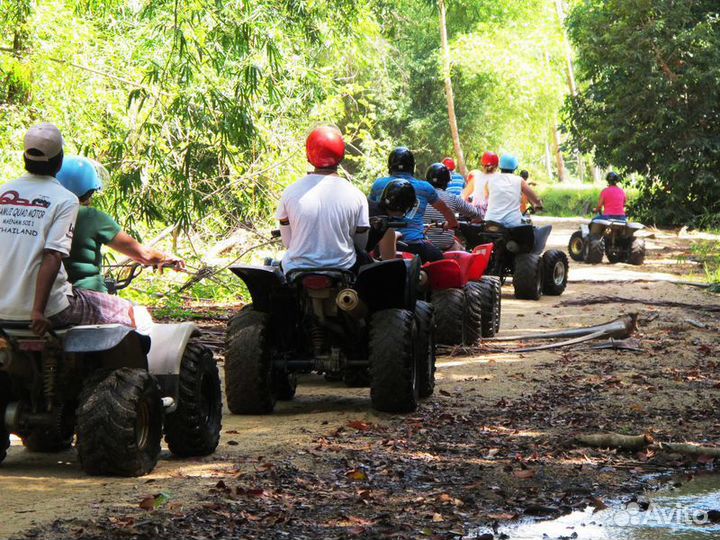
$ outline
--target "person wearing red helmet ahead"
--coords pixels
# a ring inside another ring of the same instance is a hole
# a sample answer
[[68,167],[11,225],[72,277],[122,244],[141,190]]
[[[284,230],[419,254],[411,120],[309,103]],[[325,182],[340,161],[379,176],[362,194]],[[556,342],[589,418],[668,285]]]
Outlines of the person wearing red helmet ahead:
[[464,190],[462,196],[465,200],[472,201],[473,205],[477,207],[484,214],[487,208],[487,200],[485,194],[485,188],[489,180],[497,174],[497,169],[499,165],[499,157],[493,152],[485,152],[482,157],[481,162],[482,170],[474,170],[470,172],[467,185]]
[[450,172],[450,181],[445,191],[450,194],[461,198],[461,196],[466,184],[465,177],[456,171],[456,164],[453,158],[447,157],[442,160],[442,164],[446,166]]
[[354,270],[359,266],[358,253],[362,253],[367,243],[369,225],[368,203],[362,192],[337,174],[337,169],[345,154],[345,144],[340,130],[330,126],[324,126],[313,129],[306,141],[306,153],[308,161],[314,166],[314,170],[287,188],[283,193],[277,212],[282,239],[287,251],[282,263],[283,270],[287,273],[296,269],[326,267]]

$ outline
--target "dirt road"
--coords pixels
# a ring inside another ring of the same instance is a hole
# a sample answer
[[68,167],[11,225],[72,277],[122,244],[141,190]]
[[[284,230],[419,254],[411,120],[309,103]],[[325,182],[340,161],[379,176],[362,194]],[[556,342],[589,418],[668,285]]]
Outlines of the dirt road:
[[[719,316],[691,309],[649,307],[638,303],[561,307],[562,301],[600,295],[616,295],[642,300],[672,300],[699,306],[718,304],[718,297],[699,289],[667,282],[686,279],[697,268],[691,263],[678,264],[678,258],[687,255],[688,240],[667,232],[652,231],[647,265],[639,269],[625,265],[571,266],[571,282],[563,297],[545,297],[540,302],[516,301],[512,296],[512,287],[504,288],[502,332],[508,334],[597,323],[615,318],[619,313],[640,312],[639,343],[646,353],[581,350],[524,354],[456,351],[439,359],[437,393],[409,418],[371,412],[367,389],[347,389],[340,383],[327,383],[317,376],[305,376],[294,401],[280,404],[274,415],[261,417],[224,416],[222,442],[215,455],[198,460],[176,460],[164,449],[158,468],[149,476],[137,479],[91,478],[81,473],[73,450],[55,455],[30,454],[16,440],[0,470],[0,539],[61,518],[93,519],[139,513],[138,504],[146,495],[164,492],[170,495],[169,510],[179,512],[192,507],[218,485],[273,463],[291,459],[295,468],[317,472],[324,466],[311,456],[353,421],[377,427],[389,439],[394,429],[406,429],[410,422],[427,422],[431,432],[448,437],[468,438],[477,447],[468,451],[482,461],[482,489],[500,486],[506,495],[499,499],[496,491],[487,493],[489,507],[478,502],[463,519],[478,523],[497,511],[514,512],[520,503],[512,495],[528,490],[530,475],[511,471],[533,469],[538,463],[528,459],[533,450],[548,468],[563,465],[556,476],[567,483],[576,477],[588,478],[610,495],[631,479],[630,467],[616,466],[614,474],[601,469],[616,457],[564,449],[565,440],[578,430],[608,429],[639,434],[649,429],[671,438],[720,443],[720,428],[714,414],[720,401],[720,370],[715,359],[720,351]],[[564,249],[577,222],[555,219],[552,243]],[[459,417],[471,419],[461,431],[456,431]],[[539,483],[534,490],[552,492],[552,485]],[[351,440],[346,444],[368,445],[372,442]],[[518,453],[527,463],[518,469]],[[671,465],[655,462],[652,470]],[[443,414],[457,421],[442,423]],[[437,447],[437,459],[448,457]],[[638,279],[662,280],[618,283]],[[428,523],[439,522],[434,513]]]

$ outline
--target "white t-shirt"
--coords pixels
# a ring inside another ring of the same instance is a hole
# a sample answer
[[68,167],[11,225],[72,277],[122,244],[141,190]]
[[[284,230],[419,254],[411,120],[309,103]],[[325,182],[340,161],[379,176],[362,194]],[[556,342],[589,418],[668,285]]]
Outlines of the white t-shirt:
[[485,215],[485,220],[497,222],[509,227],[514,227],[522,224],[522,215],[520,209],[522,194],[521,189],[522,177],[509,173],[498,173],[489,178],[487,186],[489,193],[487,211]]
[[[28,174],[20,178],[0,186],[0,244],[4,253],[0,260],[0,320],[30,320],[34,301],[37,277],[45,249],[57,251],[65,257],[69,255],[72,242],[74,225],[79,205],[77,197],[65,188],[53,177]],[[45,314],[48,318],[69,307],[67,296],[73,293],[62,264],[58,275],[51,289]]]
[[472,196],[473,197],[472,201],[473,205],[484,210],[487,208],[487,201],[485,192],[489,179],[497,176],[500,174],[495,172],[487,174],[482,172],[474,177],[474,188]]
[[370,226],[367,199],[360,190],[347,181],[336,175],[309,174],[284,190],[277,212],[278,220],[288,220],[292,236],[289,247],[282,263],[283,269],[286,273],[293,269],[325,267],[348,269],[353,266],[356,260],[354,237],[357,228]]

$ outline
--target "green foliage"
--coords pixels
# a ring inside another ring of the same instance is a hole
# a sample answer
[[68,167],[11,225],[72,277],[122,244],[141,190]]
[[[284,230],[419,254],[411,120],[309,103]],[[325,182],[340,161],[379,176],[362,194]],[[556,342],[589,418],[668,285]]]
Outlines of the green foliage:
[[582,82],[580,96],[567,102],[572,134],[579,147],[587,151],[594,150],[599,165],[614,164],[643,175],[635,211],[642,219],[659,224],[697,224],[704,216],[720,215],[720,102],[717,89],[720,84],[720,8],[716,0],[696,0],[685,2],[670,0],[583,0],[574,9],[569,20],[569,30],[578,55],[578,74]]
[[711,291],[720,293],[720,242],[716,241],[705,240],[694,242],[691,247],[691,251],[695,259],[702,262],[703,268],[707,281],[712,284]]

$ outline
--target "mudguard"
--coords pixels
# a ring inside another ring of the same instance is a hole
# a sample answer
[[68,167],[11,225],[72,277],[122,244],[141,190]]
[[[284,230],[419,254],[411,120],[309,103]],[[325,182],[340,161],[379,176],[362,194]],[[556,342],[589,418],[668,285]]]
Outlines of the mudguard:
[[371,312],[387,309],[397,308],[406,309],[414,309],[417,285],[419,277],[419,261],[415,258],[411,260],[396,259],[369,264],[361,267],[355,284],[355,288],[361,298],[367,305]]
[[160,386],[162,396],[168,396],[178,400],[178,389],[180,366],[188,343],[191,338],[200,334],[199,330],[193,323],[185,322],[186,323],[163,324],[155,324],[148,330],[151,341],[151,347],[148,356],[148,370],[157,380]]
[[549,237],[552,231],[552,225],[545,225],[547,226],[539,227],[534,229],[534,246],[532,249],[531,253],[539,254],[543,252],[546,246]]
[[586,224],[581,224],[580,227],[581,233],[583,238],[587,238],[589,236],[590,232],[590,227]]
[[274,266],[234,266],[229,269],[243,280],[248,288],[252,298],[254,307],[258,311],[267,312],[271,312],[271,297],[274,292],[287,283],[281,268]]
[[104,353],[99,355],[102,367],[114,369],[124,367],[147,369],[148,365],[147,356],[151,344],[150,337],[140,334],[130,327],[114,324],[109,325],[100,325],[78,326],[70,328],[63,337],[63,349],[65,353],[82,354]]
[[[455,288],[462,288],[466,285],[467,281],[465,270],[460,264],[460,261],[449,257],[446,252],[446,259],[435,261],[424,264],[422,268],[428,275],[430,289],[434,291]],[[470,256],[470,254],[464,253],[464,255]]]

